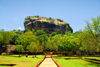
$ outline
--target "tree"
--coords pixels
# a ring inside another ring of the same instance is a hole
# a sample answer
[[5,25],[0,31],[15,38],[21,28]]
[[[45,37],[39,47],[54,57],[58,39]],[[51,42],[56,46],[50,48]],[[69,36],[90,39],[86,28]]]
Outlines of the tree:
[[35,58],[37,53],[38,52],[42,52],[43,50],[41,45],[39,45],[39,41],[35,41],[37,42],[31,42],[30,46],[29,44],[27,48],[30,52],[34,53],[32,52],[35,52]]
[[51,17],[48,18],[51,19]]
[[39,15],[35,16],[38,17],[39,17]]
[[[89,41],[85,43],[91,44],[89,46],[89,47],[92,46],[90,47],[96,46],[94,47],[98,46],[100,52],[100,43],[99,45],[100,41],[100,16],[97,16],[97,18],[92,18],[92,23],[90,23],[87,21],[85,21],[87,25],[86,26],[84,30],[85,32],[86,30],[87,34],[91,37],[90,39],[87,35],[87,37]],[[94,51],[96,48],[92,49],[94,48],[90,48]],[[90,49],[90,51],[91,51],[91,50]]]
[[92,34],[94,38],[95,40],[96,38],[96,41],[100,43],[100,37],[99,39],[100,34],[99,36],[100,30],[100,16],[97,16],[97,18],[92,18],[92,21],[94,22],[90,23],[87,21],[85,21],[87,25],[86,24],[85,30],[90,32],[90,34]]
[[61,35],[55,35],[55,37],[54,35],[50,41],[51,49],[51,50],[56,51],[57,51],[57,45],[59,44],[61,37]]
[[82,33],[81,28],[80,30],[75,32],[75,33],[72,34],[76,37],[77,37]]
[[30,29],[26,28],[25,29],[26,32],[31,31]]
[[37,32],[35,32],[35,36],[36,35],[39,42],[39,45],[42,45],[44,50],[45,50],[45,46],[48,39],[48,37],[43,30],[37,30]]
[[23,52],[24,50],[22,45],[16,45],[15,48],[15,50],[19,52],[19,58],[20,56],[20,52]]
[[3,43],[2,45],[3,39],[3,37],[1,33],[0,34],[0,47],[2,47]]
[[52,32],[50,36],[55,36],[57,33],[58,32]]
[[81,33],[81,37],[80,35],[79,40],[83,41],[82,42],[81,44],[82,44],[80,48],[79,48],[81,51],[91,53],[95,52],[97,48],[96,49],[97,43],[98,42],[94,39],[92,33],[91,35],[89,31],[85,31],[85,30]]
[[10,41],[10,44],[15,45],[15,42],[19,35],[17,34],[15,35],[14,35]]
[[52,32],[50,36],[50,39],[53,39],[51,38],[57,34],[57,32]]
[[15,43],[18,44],[23,45],[25,51],[27,51],[27,49],[26,49],[28,45],[30,45],[31,42],[33,42],[37,41],[37,37],[30,31],[26,32],[25,33],[21,35],[17,38]]
[[46,33],[42,30],[37,30],[35,33],[36,36],[43,35]]
[[5,31],[6,30],[2,29],[1,28],[0,33]]
[[66,52],[72,52],[76,50],[76,48],[77,44],[76,46],[77,42],[75,41],[75,37],[74,36],[70,36],[64,35],[61,41],[62,43],[64,48],[62,49]]
[[32,31],[34,34],[35,31],[32,27]]
[[5,31],[1,32],[1,33],[3,37],[2,43],[4,46],[10,43],[9,41],[11,40],[14,35],[15,35],[17,34],[13,31],[9,32],[8,31]]
[[65,34],[68,36],[73,36],[73,32],[72,34],[71,31],[65,31]]
[[12,31],[17,31],[15,29]]

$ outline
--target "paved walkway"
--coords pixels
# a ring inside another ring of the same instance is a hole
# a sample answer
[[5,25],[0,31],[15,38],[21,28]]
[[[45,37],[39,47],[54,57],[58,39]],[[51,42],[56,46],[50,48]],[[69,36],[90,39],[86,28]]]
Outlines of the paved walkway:
[[45,58],[45,60],[38,66],[41,67],[57,67],[57,66],[51,58]]

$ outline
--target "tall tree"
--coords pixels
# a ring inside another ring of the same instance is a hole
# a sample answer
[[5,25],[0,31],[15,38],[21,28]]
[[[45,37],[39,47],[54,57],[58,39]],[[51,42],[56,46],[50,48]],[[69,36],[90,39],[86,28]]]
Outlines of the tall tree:
[[89,31],[89,33],[93,35],[94,39],[96,39],[96,41],[100,43],[100,37],[99,39],[100,35],[100,16],[97,16],[97,18],[92,18],[92,21],[94,22],[90,23],[87,21],[85,21],[87,25],[86,24],[85,30],[88,31]]
[[[91,46],[98,46],[99,47],[99,51],[100,51],[100,44],[99,44],[100,43],[100,16],[97,16],[97,18],[92,18],[92,23],[90,23],[88,21],[85,21],[87,25],[86,26],[85,29],[83,30],[88,31],[88,34],[91,35],[91,38],[89,40],[91,40],[91,41],[89,41],[88,43],[91,43],[91,44],[94,43],[94,45],[91,45]],[[92,40],[91,39],[92,39]]]
[[3,43],[2,45],[3,39],[3,37],[1,33],[0,34],[0,47],[2,47]]
[[41,45],[39,45],[39,41],[35,41],[37,42],[31,42],[30,46],[29,44],[27,48],[30,52],[35,53],[35,58],[37,53],[38,52],[42,52],[43,50]]
[[15,48],[15,50],[19,52],[19,58],[20,56],[20,52],[23,52],[24,50],[22,45],[16,45]]
[[8,31],[4,31],[1,33],[3,37],[2,44],[5,45],[9,44],[11,42],[9,42],[12,38],[15,34],[16,35],[17,34],[13,31],[9,32]]
[[17,38],[15,43],[18,44],[19,44],[23,45],[24,49],[24,50],[28,50],[26,49],[28,45],[30,45],[31,42],[35,42],[37,39],[37,37],[30,31],[27,32],[25,32],[25,33],[21,35]]
[[17,34],[13,36],[11,40],[10,38],[10,44],[15,45],[15,42],[19,35]]
[[39,44],[42,45],[44,50],[45,50],[45,46],[48,39],[48,37],[44,31],[42,30],[38,30],[35,32],[35,36],[36,34],[38,41],[39,39]]

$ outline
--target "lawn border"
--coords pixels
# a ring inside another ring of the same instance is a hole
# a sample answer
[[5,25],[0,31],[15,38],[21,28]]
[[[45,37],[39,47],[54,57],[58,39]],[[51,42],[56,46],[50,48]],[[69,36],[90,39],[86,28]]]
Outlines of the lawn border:
[[58,67],[62,67],[52,58],[51,58],[57,66]]
[[37,67],[45,60],[46,56],[41,60],[41,61],[34,66],[32,67]]

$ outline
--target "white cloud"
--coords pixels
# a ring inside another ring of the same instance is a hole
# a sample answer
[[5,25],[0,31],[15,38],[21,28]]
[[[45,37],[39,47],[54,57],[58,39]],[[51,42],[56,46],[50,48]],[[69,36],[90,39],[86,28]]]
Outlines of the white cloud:
[[4,29],[7,29],[5,26]]
[[18,29],[22,30],[22,27],[18,27]]
[[4,27],[5,32],[6,31],[10,31],[10,28]]

